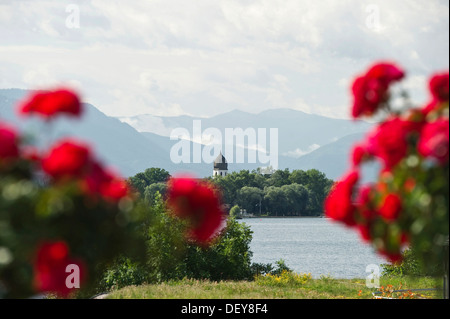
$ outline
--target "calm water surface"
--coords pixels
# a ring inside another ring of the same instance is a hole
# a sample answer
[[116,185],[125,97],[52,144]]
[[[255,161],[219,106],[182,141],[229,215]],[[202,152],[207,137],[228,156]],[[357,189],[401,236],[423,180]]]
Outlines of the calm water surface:
[[239,220],[249,226],[253,232],[253,239],[251,243],[251,250],[253,254],[252,262],[265,263],[273,263],[282,258],[290,268],[299,273],[311,273],[314,278],[324,275],[330,275],[335,278],[365,278],[370,274],[366,272],[366,267],[370,264],[380,265],[387,262],[373,252],[372,247],[361,242],[358,233],[353,230],[348,229],[325,218],[253,218]]

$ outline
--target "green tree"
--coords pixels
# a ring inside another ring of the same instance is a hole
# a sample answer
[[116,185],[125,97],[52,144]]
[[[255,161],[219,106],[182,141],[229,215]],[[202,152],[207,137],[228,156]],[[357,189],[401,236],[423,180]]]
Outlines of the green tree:
[[136,175],[129,178],[128,179],[128,183],[137,191],[141,194],[143,194],[145,190],[145,187],[148,186],[147,183],[144,173],[140,172],[142,173],[137,173]]
[[252,253],[250,250],[250,243],[252,239],[252,232],[249,226],[238,222],[233,218],[228,218],[226,227],[216,243],[207,249],[196,246],[189,246],[186,261],[186,265],[187,271],[186,276],[190,278],[207,279],[215,281],[224,280],[245,280],[252,279],[252,274],[251,261]]
[[163,183],[167,182],[170,177],[170,173],[164,169],[158,168],[149,168],[142,172],[141,172],[128,179],[129,184],[142,194],[144,194],[146,187],[152,184],[157,183]]
[[147,231],[144,236],[146,241],[147,253],[146,263],[145,267],[146,271],[146,277],[148,282],[159,282],[177,278],[182,278],[185,274],[186,269],[183,261],[187,251],[187,245],[184,235],[184,229],[185,225],[183,221],[168,214],[167,210],[161,196],[157,195],[153,204],[149,208],[152,219],[152,223],[148,225]]
[[287,214],[296,216],[301,215],[305,215],[309,199],[309,193],[306,187],[302,185],[296,184],[291,184],[289,185],[285,185],[281,187],[281,188],[285,195],[287,203]]
[[[322,214],[323,202],[334,182],[327,178],[325,174],[315,169],[306,171],[300,170],[294,170],[291,174],[288,169],[274,171],[273,174],[263,174],[263,169],[258,169],[251,172],[245,170],[230,173],[226,176],[218,176],[213,178],[209,178],[222,192],[224,202],[231,206],[238,205],[243,208],[252,213],[259,213],[259,196],[262,196],[262,210],[271,211],[275,214],[314,215]],[[275,193],[267,196],[266,187],[275,187],[279,188],[292,184],[297,184],[292,188],[285,188],[285,195],[278,194],[277,196],[284,199],[283,203],[274,203]],[[286,199],[287,193],[289,198]]]
[[154,183],[150,185],[145,187],[144,194],[144,199],[149,203],[153,204],[157,199],[159,195],[160,195],[164,197],[166,193],[167,189],[167,184],[162,182],[157,182],[159,183]]
[[309,182],[309,177],[306,171],[302,170],[293,170],[289,177],[289,180],[291,184],[295,183],[301,185],[307,186]]
[[311,191],[311,197],[310,199],[312,214],[321,214],[323,211],[323,205],[324,201],[327,196],[330,189],[333,184],[332,180],[327,178],[325,174],[321,172],[316,169],[312,169],[307,171],[306,172],[307,178],[307,182],[305,186]]
[[239,217],[240,213],[240,207],[238,205],[234,205],[236,206],[233,206],[230,210],[229,216],[233,218],[235,218]]
[[264,203],[267,210],[272,215],[278,216],[286,213],[288,205],[285,193],[280,187],[269,186],[264,189]]
[[216,186],[221,190],[223,201],[229,205],[232,206],[236,204],[236,199],[237,193],[239,189],[236,186],[231,176],[229,175],[225,176],[216,176],[212,179],[210,179],[214,184]]
[[268,186],[271,186],[280,187],[284,185],[287,185],[291,183],[289,179],[290,175],[289,169],[284,169],[286,170],[277,170],[268,178],[267,182]]
[[259,213],[260,209],[259,205],[261,204],[264,196],[264,192],[260,189],[256,187],[252,187],[244,186],[238,191],[237,201],[240,207],[244,209],[249,213],[256,214],[254,213]]

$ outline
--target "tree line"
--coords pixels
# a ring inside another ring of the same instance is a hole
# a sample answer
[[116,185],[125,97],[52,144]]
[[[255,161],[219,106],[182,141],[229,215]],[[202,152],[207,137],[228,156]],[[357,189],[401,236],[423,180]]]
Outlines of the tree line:
[[[229,208],[237,206],[250,214],[258,216],[317,216],[323,213],[323,203],[334,181],[327,178],[325,174],[315,169],[305,170],[277,170],[270,174],[265,174],[260,169],[251,171],[245,170],[231,173],[225,176],[208,177],[204,179],[210,181],[222,192],[224,204]],[[153,202],[159,193],[164,196],[167,188],[166,183],[170,177],[170,173],[163,169],[157,168],[150,168],[128,179],[129,183],[149,202]]]

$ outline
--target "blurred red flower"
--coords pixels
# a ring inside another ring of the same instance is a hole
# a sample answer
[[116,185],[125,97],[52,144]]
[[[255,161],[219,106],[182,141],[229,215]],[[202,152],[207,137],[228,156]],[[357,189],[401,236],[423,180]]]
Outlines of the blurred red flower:
[[449,118],[442,118],[434,122],[427,123],[423,128],[418,144],[417,148],[419,153],[425,157],[430,157],[435,159],[441,164],[446,164],[449,159]]
[[432,76],[429,82],[429,88],[434,100],[441,102],[449,101],[449,74],[447,71],[446,73],[442,73],[436,74]]
[[167,199],[169,205],[177,216],[190,220],[191,226],[189,236],[195,241],[202,244],[208,244],[220,230],[223,223],[224,214],[221,208],[221,201],[219,196],[210,184],[188,177],[183,177],[179,178],[171,178],[168,183]]
[[396,194],[390,193],[384,197],[383,204],[382,202],[381,206],[378,211],[381,216],[387,221],[389,222],[397,220],[402,210],[402,201],[400,197]]
[[18,134],[14,128],[6,124],[0,123],[0,159],[8,159],[15,158],[19,156],[18,138]]
[[391,251],[389,251],[385,249],[382,249],[378,252],[382,255],[391,263],[394,264],[398,264],[402,262],[403,258],[403,257],[400,250],[396,249]]
[[359,188],[358,191],[355,201],[355,204],[361,217],[366,221],[371,220],[377,215],[372,206],[373,202],[373,195],[374,189],[372,185],[364,185]]
[[354,100],[352,110],[352,114],[353,118],[357,118],[361,116],[368,116],[373,115],[380,105],[388,100],[389,96],[388,94],[389,86],[395,81],[401,80],[405,76],[404,71],[392,63],[381,62],[376,64],[369,69],[366,74],[357,77],[352,84],[352,91]]
[[83,113],[82,105],[77,94],[70,90],[66,89],[59,89],[52,91],[38,91],[31,94],[19,105],[19,113],[23,115],[36,114],[46,119],[50,119],[57,115],[62,114],[78,117]]
[[35,147],[33,146],[24,146],[21,151],[21,156],[25,159],[32,162],[40,163],[41,159],[40,151]]
[[353,190],[357,183],[359,179],[359,171],[353,170],[345,175],[340,181],[335,184],[329,194],[324,203],[325,213],[328,217],[333,219],[344,223],[349,226],[352,226],[356,224],[354,215],[356,207],[352,201],[353,194]]
[[437,109],[438,109],[441,104],[438,100],[434,99],[433,99],[425,105],[421,111],[422,111],[425,116],[426,116],[431,112]]
[[105,169],[96,161],[92,161],[90,168],[87,174],[82,178],[81,183],[81,187],[87,194],[97,196],[95,195],[100,195],[108,200],[117,201],[121,199],[129,194],[129,187],[126,181],[117,174]]
[[366,143],[360,143],[355,145],[354,144],[352,151],[352,156],[351,158],[353,166],[358,166],[364,162],[370,155],[365,144]]
[[69,248],[64,241],[57,241],[55,242],[44,242],[40,244],[37,250],[34,265],[34,285],[36,290],[40,292],[53,292],[63,297],[67,297],[74,288],[69,288],[66,281],[70,273],[66,271],[67,266],[73,264],[78,266],[80,270],[80,282],[84,280],[85,276],[85,268],[82,261],[74,259],[69,256]]
[[127,196],[129,192],[129,188],[127,182],[123,179],[117,176],[110,174],[107,179],[103,181],[100,187],[100,194],[106,199],[114,201],[117,201]]
[[371,223],[367,221],[365,223],[361,223],[357,225],[357,227],[359,234],[361,238],[364,242],[370,242],[371,238],[372,240],[371,227]]
[[89,147],[77,141],[70,139],[65,139],[60,141],[51,149],[47,155],[42,158],[42,168],[47,174],[56,179],[67,177],[78,177],[86,171],[91,161],[91,153]]
[[402,160],[406,156],[408,148],[407,138],[409,131],[408,122],[396,117],[384,122],[380,125],[376,127],[368,137],[368,148],[370,154],[379,158],[383,161],[385,170],[390,170]]

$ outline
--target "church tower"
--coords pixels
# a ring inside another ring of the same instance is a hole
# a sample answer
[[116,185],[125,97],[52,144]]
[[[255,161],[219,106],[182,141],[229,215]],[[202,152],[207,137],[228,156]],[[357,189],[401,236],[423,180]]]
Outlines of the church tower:
[[222,154],[221,151],[219,155],[214,162],[213,177],[216,176],[226,176],[228,173],[228,164],[225,158]]

